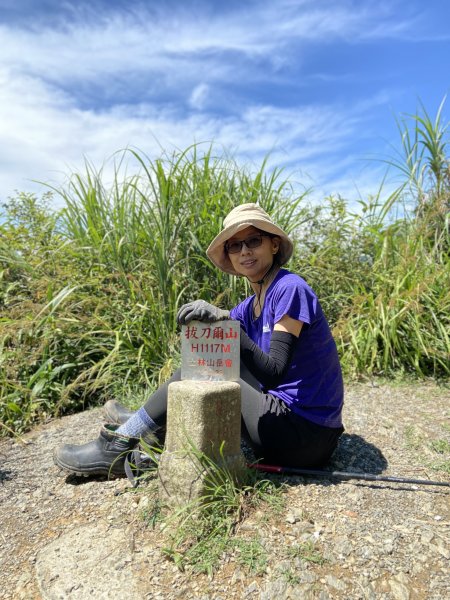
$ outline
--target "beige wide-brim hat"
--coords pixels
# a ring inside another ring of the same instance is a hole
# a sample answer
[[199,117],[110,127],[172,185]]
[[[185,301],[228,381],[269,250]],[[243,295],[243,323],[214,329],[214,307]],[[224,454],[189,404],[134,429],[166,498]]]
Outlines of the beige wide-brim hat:
[[253,203],[247,203],[236,207],[225,217],[223,224],[223,229],[214,239],[211,243],[206,252],[208,257],[218,268],[227,273],[238,275],[233,267],[228,255],[224,248],[225,242],[240,231],[251,226],[268,233],[278,236],[280,239],[280,247],[277,255],[279,264],[283,265],[287,263],[293,252],[293,244],[291,240],[284,231],[273,222],[268,214],[260,207]]

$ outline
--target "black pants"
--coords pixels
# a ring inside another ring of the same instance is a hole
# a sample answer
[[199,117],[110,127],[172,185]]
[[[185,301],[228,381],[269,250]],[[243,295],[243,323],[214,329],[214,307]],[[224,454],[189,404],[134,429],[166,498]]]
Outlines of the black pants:
[[[312,468],[323,466],[330,458],[344,429],[340,428],[330,428],[318,425],[293,413],[281,400],[270,394],[263,393],[257,381],[241,362],[241,377],[239,381],[241,388],[242,435],[252,447],[256,457],[266,463],[303,468]],[[167,390],[170,383],[181,379],[180,370],[177,370],[172,377],[150,396],[144,406],[145,410],[160,428],[157,434],[162,444],[164,440],[167,408]]]

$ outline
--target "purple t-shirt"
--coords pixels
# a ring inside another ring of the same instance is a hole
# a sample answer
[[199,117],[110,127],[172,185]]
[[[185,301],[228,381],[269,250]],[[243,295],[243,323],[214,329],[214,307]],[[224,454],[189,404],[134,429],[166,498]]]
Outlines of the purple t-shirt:
[[230,318],[238,320],[247,334],[264,352],[269,353],[271,336],[275,325],[285,314],[304,323],[292,358],[290,367],[283,381],[276,387],[267,391],[279,398],[295,413],[317,424],[329,427],[338,427],[342,426],[343,380],[336,345],[317,297],[313,291],[301,277],[282,268],[266,292],[262,313],[257,319],[253,319],[252,306],[255,294],[248,298],[231,310]]

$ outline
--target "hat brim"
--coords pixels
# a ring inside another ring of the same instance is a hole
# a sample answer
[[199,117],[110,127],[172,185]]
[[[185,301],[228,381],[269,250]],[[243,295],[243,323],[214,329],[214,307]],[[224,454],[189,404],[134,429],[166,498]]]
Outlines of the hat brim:
[[228,226],[216,236],[207,249],[206,253],[209,258],[218,268],[227,273],[235,275],[240,275],[233,267],[228,255],[225,250],[224,246],[226,241],[242,230],[252,226],[262,231],[278,236],[280,239],[280,247],[277,254],[279,264],[283,265],[287,263],[293,252],[293,244],[291,240],[283,230],[276,225],[265,220],[253,219],[242,222]]

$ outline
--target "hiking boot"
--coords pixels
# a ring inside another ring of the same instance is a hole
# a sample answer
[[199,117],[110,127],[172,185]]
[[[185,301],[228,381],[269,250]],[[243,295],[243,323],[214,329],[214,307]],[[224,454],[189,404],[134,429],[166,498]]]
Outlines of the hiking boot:
[[128,454],[137,446],[139,439],[126,437],[115,434],[116,425],[106,425],[101,429],[99,437],[95,440],[83,445],[78,445],[66,444],[55,451],[54,456],[54,461],[56,465],[78,475],[104,475],[112,477],[125,476],[125,460]]
[[107,422],[120,425],[126,422],[129,418],[135,414],[135,411],[130,410],[114,400],[110,400],[103,406],[103,412]]

